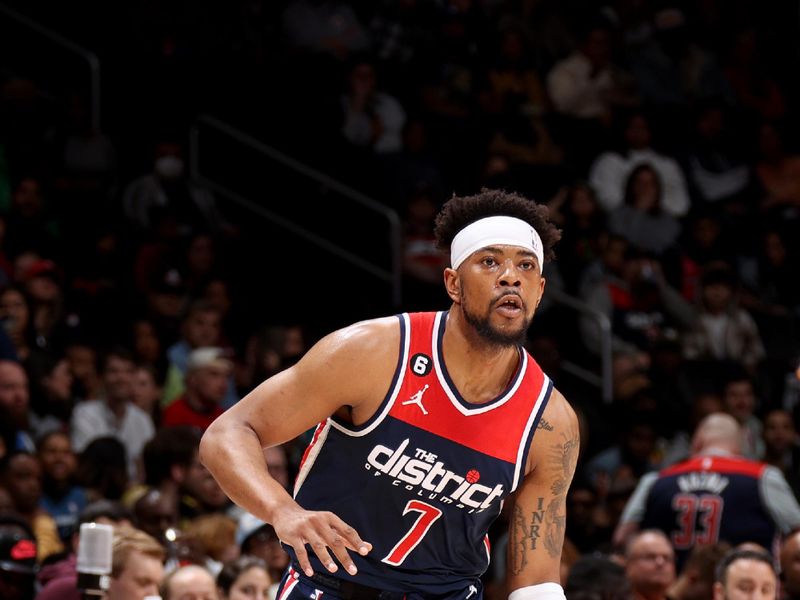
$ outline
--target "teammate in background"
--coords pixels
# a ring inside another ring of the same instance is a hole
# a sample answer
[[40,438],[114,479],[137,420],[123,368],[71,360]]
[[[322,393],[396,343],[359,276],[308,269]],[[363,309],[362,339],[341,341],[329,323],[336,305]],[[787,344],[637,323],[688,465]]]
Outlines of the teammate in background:
[[[233,501],[273,526],[293,558],[278,595],[282,600],[326,596],[333,598],[482,598],[481,575],[489,565],[488,528],[500,512],[502,500],[515,492],[511,516],[507,581],[511,599],[563,600],[559,566],[566,524],[565,501],[579,453],[578,421],[571,407],[521,345],[546,286],[542,269],[561,233],[547,220],[547,209],[519,195],[485,189],[475,196],[450,198],[436,218],[436,240],[452,261],[442,274],[446,291],[453,302],[448,311],[403,314],[356,323],[324,337],[294,366],[266,380],[208,427],[201,443],[201,459]],[[316,433],[304,456],[292,498],[268,473],[262,448],[284,443],[317,424]]]
[[653,472],[643,476],[623,512],[613,539],[620,546],[638,529],[657,528],[667,534],[675,549],[679,570],[693,546],[724,541],[734,546],[744,542],[754,542],[767,549],[775,547],[778,537],[800,527],[800,507],[780,470],[767,464],[749,460],[741,457],[742,429],[733,417],[724,413],[712,413],[700,422],[693,437],[691,458],[659,472]]

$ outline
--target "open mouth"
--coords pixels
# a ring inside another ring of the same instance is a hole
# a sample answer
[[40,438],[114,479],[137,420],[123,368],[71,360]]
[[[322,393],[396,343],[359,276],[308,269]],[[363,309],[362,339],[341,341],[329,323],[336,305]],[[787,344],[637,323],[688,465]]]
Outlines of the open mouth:
[[501,297],[496,303],[496,307],[506,312],[510,311],[515,312],[522,310],[523,306],[522,300],[516,295],[509,294]]

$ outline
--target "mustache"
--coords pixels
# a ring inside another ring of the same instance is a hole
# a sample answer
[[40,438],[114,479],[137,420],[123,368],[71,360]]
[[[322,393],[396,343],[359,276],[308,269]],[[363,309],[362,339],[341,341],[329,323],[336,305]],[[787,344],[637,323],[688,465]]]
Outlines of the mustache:
[[524,306],[524,301],[520,293],[515,291],[509,291],[499,294],[497,297],[493,299],[492,304],[497,304],[500,300],[509,296],[514,296],[519,300],[520,304]]

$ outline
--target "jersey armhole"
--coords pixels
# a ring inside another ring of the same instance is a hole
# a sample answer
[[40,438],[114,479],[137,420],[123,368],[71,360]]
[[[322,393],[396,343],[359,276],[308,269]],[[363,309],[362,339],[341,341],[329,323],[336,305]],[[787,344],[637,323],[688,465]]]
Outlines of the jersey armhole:
[[542,416],[551,396],[553,388],[553,382],[546,375],[540,393],[540,397],[531,412],[531,416],[522,437],[521,444],[519,449],[512,490],[516,490],[524,476],[524,470],[528,459],[533,438],[540,422]]
[[380,424],[388,413],[392,406],[402,385],[404,370],[408,360],[408,356],[410,337],[410,328],[409,317],[407,313],[397,315],[400,327],[400,340],[398,361],[387,393],[372,417],[359,426],[352,425],[334,415],[330,417],[331,426],[343,433],[353,436],[362,436],[367,434]]

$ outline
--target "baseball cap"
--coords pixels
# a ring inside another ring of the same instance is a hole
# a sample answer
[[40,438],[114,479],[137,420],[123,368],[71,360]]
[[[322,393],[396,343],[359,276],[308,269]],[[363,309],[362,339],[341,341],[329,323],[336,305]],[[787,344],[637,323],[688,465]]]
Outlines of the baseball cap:
[[22,281],[28,281],[37,277],[49,277],[54,280],[58,281],[60,277],[59,269],[55,262],[47,259],[39,259],[32,263],[22,275]]
[[218,366],[230,370],[233,366],[231,361],[227,356],[227,352],[222,348],[209,346],[194,349],[189,355],[187,363],[187,372],[196,369],[212,366]]
[[240,546],[249,538],[257,532],[263,527],[268,525],[266,522],[251,514],[246,512],[239,518],[238,525],[235,536],[236,543]]
[[0,570],[9,572],[34,575],[37,571],[37,547],[35,538],[23,527],[10,522],[0,523]]

